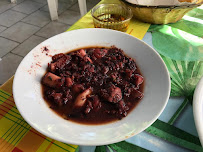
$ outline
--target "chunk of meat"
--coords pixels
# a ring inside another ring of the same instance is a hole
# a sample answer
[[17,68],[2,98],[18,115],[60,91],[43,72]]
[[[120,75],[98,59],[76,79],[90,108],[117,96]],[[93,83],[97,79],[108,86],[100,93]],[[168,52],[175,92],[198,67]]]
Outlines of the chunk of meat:
[[85,91],[78,95],[74,103],[74,107],[83,107],[87,100],[87,96],[91,94],[92,92],[91,88],[86,89]]
[[122,96],[121,89],[117,87],[112,87],[108,90],[110,91],[110,95],[108,99],[109,102],[113,102],[116,103],[122,99]]
[[49,72],[43,77],[42,82],[43,84],[50,87],[55,88],[59,87],[63,85],[63,82],[61,81],[61,77],[58,76],[50,72]]
[[84,56],[83,58],[86,62],[90,61],[88,62],[92,63],[94,62],[87,56]]
[[48,65],[50,71],[53,73],[55,73],[58,69],[62,69],[70,62],[71,58],[71,56],[67,55],[61,53],[61,54],[53,56],[52,59],[54,56],[54,60],[52,61],[55,61]]
[[106,74],[109,72],[109,67],[108,66],[104,66],[103,69],[103,73]]
[[56,93],[53,95],[54,101],[57,105],[62,106],[63,105],[63,101],[62,97],[63,97],[62,93]]
[[91,109],[89,106],[87,106],[84,112],[86,114],[90,113]]
[[127,111],[129,110],[129,108],[123,100],[122,100],[118,102],[119,114],[124,117],[128,116],[127,115]]
[[58,59],[66,55],[62,53],[61,53],[54,55],[52,58],[53,62],[57,61]]
[[58,93],[54,90],[48,90],[46,93],[49,99],[52,99],[50,100],[55,101],[53,102],[59,106],[62,106],[63,104],[63,94],[62,93]]
[[67,77],[66,80],[66,86],[68,87],[72,87],[73,83],[73,80],[69,77]]
[[58,69],[62,69],[70,62],[71,58],[71,57],[67,55],[65,56],[64,56],[59,59],[55,62],[55,69],[57,70]]
[[107,49],[100,49],[98,48],[94,50],[94,56],[99,59],[100,58],[104,57],[106,55],[108,51]]
[[91,63],[93,63],[91,59],[89,58],[84,49],[82,49],[77,52],[78,56],[79,56],[85,60],[86,62],[89,61]]
[[65,95],[68,101],[72,100],[73,96],[72,98],[72,94],[70,90],[66,90],[65,93]]
[[72,86],[74,87],[72,88],[74,93],[79,93],[84,90],[84,86],[80,84],[76,84]]
[[100,103],[99,99],[97,95],[92,97],[93,101],[92,102],[94,110],[95,108],[99,108],[101,105],[101,101]]
[[129,69],[126,69],[125,71],[126,77],[129,81],[132,76],[133,72],[133,71]]
[[144,79],[141,75],[137,74],[135,74],[134,77],[135,81],[134,82],[136,85],[137,86],[143,83]]
[[103,90],[102,93],[102,97],[106,100],[110,102],[115,103],[119,102],[122,98],[122,93],[120,88],[115,86],[115,85],[112,84],[107,90]]
[[86,72],[86,70],[91,73],[95,71],[94,66],[91,64],[86,64],[86,66],[85,64],[83,68]]
[[80,49],[77,53],[79,57],[80,56],[82,58],[87,55],[86,54],[86,53],[84,49]]
[[130,96],[131,100],[138,98],[139,99],[143,98],[144,94],[138,90],[133,88],[131,91],[131,92]]
[[92,103],[90,101],[86,101],[88,102],[86,108],[84,112],[86,114],[90,113],[90,112],[93,108]]
[[48,65],[50,66],[49,67],[50,71],[54,73],[56,70],[56,63],[52,63]]

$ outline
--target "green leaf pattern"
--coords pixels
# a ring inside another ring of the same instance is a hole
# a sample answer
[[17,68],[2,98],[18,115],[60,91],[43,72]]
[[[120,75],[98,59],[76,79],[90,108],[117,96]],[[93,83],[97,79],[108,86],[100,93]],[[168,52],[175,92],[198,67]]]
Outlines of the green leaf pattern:
[[203,75],[203,38],[202,40],[203,34],[203,17],[202,13],[203,11],[202,7],[191,10],[188,14],[184,16],[182,20],[174,24],[162,25],[151,25],[149,30],[152,35],[152,41],[154,48],[158,51],[165,63],[169,71],[171,79],[171,96],[183,96],[191,99],[193,95],[194,90],[198,82]]
[[198,82],[203,75],[203,61],[179,61],[168,58],[162,55],[161,56],[165,63],[169,71],[171,79],[171,96],[183,96],[187,97],[192,96],[195,88]]

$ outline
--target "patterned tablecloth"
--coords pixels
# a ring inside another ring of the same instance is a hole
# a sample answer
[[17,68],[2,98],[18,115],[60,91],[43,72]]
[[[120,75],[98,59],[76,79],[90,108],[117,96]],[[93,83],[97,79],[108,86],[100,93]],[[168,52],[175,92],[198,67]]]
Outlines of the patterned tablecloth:
[[[195,128],[192,110],[192,96],[196,85],[198,81],[203,75],[203,7],[199,7],[191,11],[180,21],[174,24],[162,25],[152,25],[132,19],[127,33],[136,37],[142,39],[158,51],[166,64],[170,73],[171,79],[171,96],[165,109],[159,119],[143,132],[125,141],[105,146],[89,147],[80,146],[81,151],[91,152],[92,151],[100,152],[116,150],[118,152],[151,151],[203,151]],[[17,109],[12,94],[12,87],[13,77],[0,87],[0,151],[26,152],[37,151],[39,152],[44,151],[65,151],[72,152],[79,151],[79,146],[75,145],[67,144],[56,141],[45,136],[35,130],[28,124],[24,121]],[[92,19],[90,13],[88,13],[67,30],[67,31],[83,28],[92,28],[93,26]],[[100,3],[106,3],[108,0],[104,0]]]

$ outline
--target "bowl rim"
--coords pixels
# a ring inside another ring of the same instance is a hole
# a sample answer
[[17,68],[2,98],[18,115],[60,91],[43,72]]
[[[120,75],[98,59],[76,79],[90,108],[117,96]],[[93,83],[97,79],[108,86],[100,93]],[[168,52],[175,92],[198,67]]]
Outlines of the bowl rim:
[[181,9],[190,8],[194,8],[199,6],[203,4],[203,1],[197,4],[185,5],[179,5],[181,6],[173,5],[165,5],[153,6],[141,5],[133,4],[129,2],[128,2],[125,0],[120,0],[125,3],[126,3],[131,6],[133,7],[142,8],[150,8],[148,9],[152,8],[157,9],[155,8],[166,9],[164,8],[173,9]]

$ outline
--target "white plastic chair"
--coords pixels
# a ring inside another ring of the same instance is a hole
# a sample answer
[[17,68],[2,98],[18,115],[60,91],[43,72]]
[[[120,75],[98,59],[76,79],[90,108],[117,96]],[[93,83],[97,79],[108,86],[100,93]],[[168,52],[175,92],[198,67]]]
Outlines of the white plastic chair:
[[[58,7],[58,0],[47,0],[50,14],[51,18],[51,20],[58,20],[58,11],[57,13]],[[78,0],[79,7],[81,16],[85,15],[87,13],[86,0]]]

